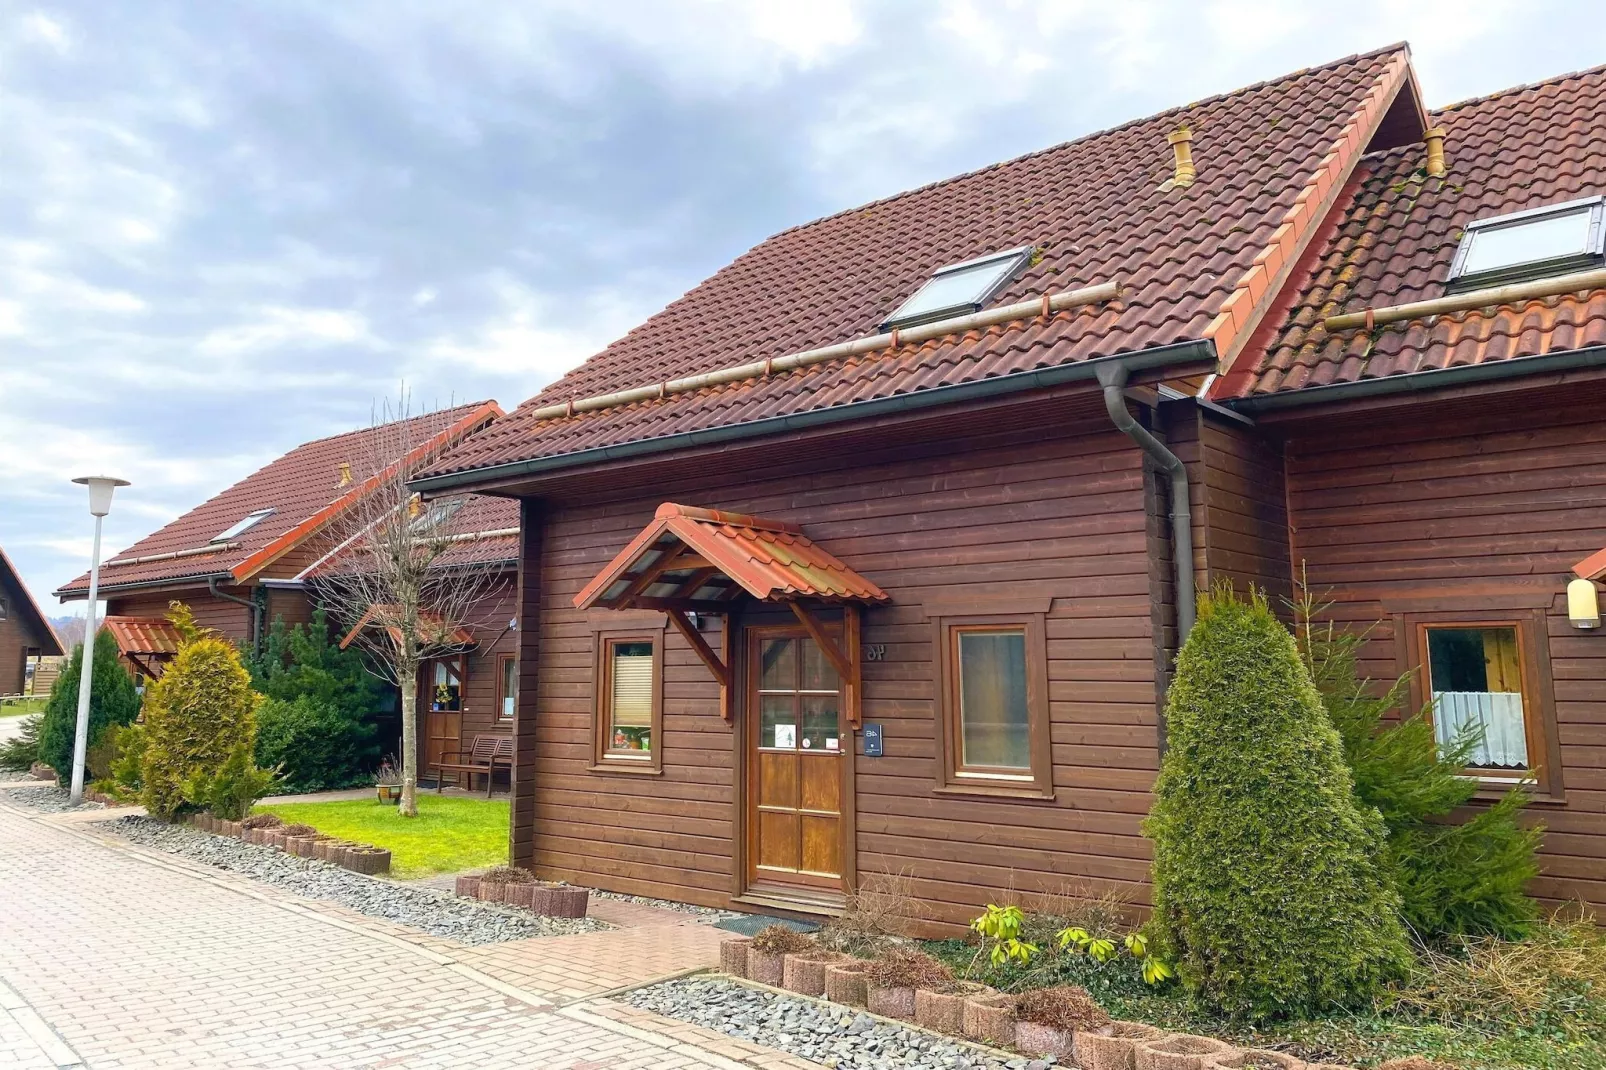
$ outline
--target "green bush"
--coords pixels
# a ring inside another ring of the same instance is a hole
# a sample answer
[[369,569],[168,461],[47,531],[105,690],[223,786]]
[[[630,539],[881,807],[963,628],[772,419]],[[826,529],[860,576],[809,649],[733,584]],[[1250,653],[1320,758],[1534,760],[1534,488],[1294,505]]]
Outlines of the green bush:
[[1299,650],[1342,742],[1361,805],[1379,810],[1388,829],[1388,846],[1385,857],[1402,901],[1402,919],[1423,939],[1436,944],[1457,936],[1492,935],[1514,940],[1528,933],[1539,916],[1538,905],[1524,890],[1538,871],[1537,852],[1544,833],[1540,826],[1524,827],[1522,816],[1527,797],[1517,788],[1464,822],[1436,821],[1468,803],[1481,788],[1477,781],[1460,775],[1478,738],[1472,734],[1441,755],[1427,710],[1396,721],[1391,716],[1407,699],[1409,673],[1381,691],[1359,676],[1358,659],[1368,633],[1342,630],[1319,618],[1325,609],[1304,591],[1294,607]]
[[275,790],[278,781],[274,771],[259,769],[253,760],[251,746],[242,741],[232,749],[223,765],[214,772],[199,770],[184,783],[183,795],[186,802],[198,808],[208,810],[217,817],[225,820],[238,821],[248,816],[254,803]]
[[247,654],[246,663],[254,688],[267,697],[292,702],[304,696],[312,697],[359,720],[374,710],[382,701],[382,683],[364,667],[361,654],[355,648],[343,650],[330,639],[326,614],[321,607],[314,611],[310,623],[287,627],[281,617],[274,620],[258,654]]
[[372,783],[372,769],[379,756],[374,727],[351,716],[346,710],[312,695],[302,695],[291,701],[272,697],[265,699],[257,713],[256,763],[265,768],[278,768],[286,793],[302,793],[338,789]]
[[1377,811],[1358,807],[1338,734],[1329,721],[1289,632],[1276,620],[1258,591],[1245,603],[1224,586],[1201,600],[1197,621],[1180,654],[1167,702],[1168,743],[1145,831],[1154,841],[1154,905],[1157,936],[1184,983],[1204,1005],[1233,1017],[1265,1020],[1359,1004],[1403,970],[1409,958],[1395,894],[1379,861],[1385,830]]
[[39,741],[44,714],[35,714],[24,718],[19,724],[17,733],[0,744],[0,769],[28,770],[34,762],[39,761]]
[[[141,701],[132,679],[119,657],[115,639],[108,631],[100,630],[93,644],[93,676],[90,693],[88,751],[86,755],[85,783],[107,776],[107,768],[93,768],[89,761],[89,753],[98,751],[108,726],[132,724],[140,712]],[[76,729],[79,684],[82,672],[83,644],[75,647],[67,665],[55,681],[46,705],[39,738],[39,760],[55,769],[64,785],[70,781]]]
[[114,757],[108,776],[121,796],[138,798],[143,787],[142,765],[145,751],[145,734],[143,725],[136,723],[131,725],[120,727],[111,735]]
[[250,688],[250,678],[235,647],[224,640],[197,632],[184,607],[175,604],[172,616],[185,638],[179,651],[160,679],[147,689],[144,711],[144,756],[141,765],[142,801],[150,815],[170,821],[188,801],[183,788],[197,776],[216,776],[241,746],[249,753],[254,745],[256,708],[262,698]]

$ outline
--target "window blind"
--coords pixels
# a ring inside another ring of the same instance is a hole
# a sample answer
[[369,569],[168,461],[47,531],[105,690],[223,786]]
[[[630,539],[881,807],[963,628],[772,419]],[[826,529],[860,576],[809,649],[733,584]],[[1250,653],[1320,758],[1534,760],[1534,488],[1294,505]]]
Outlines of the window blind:
[[653,698],[653,660],[650,644],[621,644],[613,648],[612,695],[612,715],[614,727],[651,727]]

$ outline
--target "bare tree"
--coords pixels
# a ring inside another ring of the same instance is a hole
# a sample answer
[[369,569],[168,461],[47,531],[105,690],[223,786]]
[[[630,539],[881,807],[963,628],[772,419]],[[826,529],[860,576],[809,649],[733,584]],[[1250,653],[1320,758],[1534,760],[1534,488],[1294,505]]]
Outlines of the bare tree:
[[367,435],[353,438],[362,454],[349,460],[350,470],[341,474],[356,499],[331,522],[327,537],[334,548],[315,571],[317,591],[338,623],[352,630],[373,672],[399,687],[402,718],[402,796],[398,812],[409,818],[417,815],[419,670],[427,660],[462,653],[472,644],[471,628],[484,625],[501,565],[477,559],[471,548],[474,533],[455,533],[453,519],[463,501],[460,497],[423,501],[408,488],[409,475],[441,452],[450,417],[442,413],[412,415],[405,392],[396,402],[387,402]]

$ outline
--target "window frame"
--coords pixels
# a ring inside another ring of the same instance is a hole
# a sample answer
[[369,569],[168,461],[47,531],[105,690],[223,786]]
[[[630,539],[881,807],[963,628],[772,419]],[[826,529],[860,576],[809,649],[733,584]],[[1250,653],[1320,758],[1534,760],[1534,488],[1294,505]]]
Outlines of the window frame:
[[[501,724],[511,724],[517,719],[517,694],[518,684],[517,653],[500,653],[496,660],[497,684],[496,723]],[[509,673],[508,665],[512,664],[512,677],[514,708],[512,714],[504,713],[506,706],[506,700],[509,696],[507,688]]]
[[[1465,225],[1447,277],[1447,293],[1457,293],[1502,284],[1540,279],[1606,264],[1606,197],[1596,196],[1473,220]],[[1503,229],[1514,225],[1538,222],[1548,217],[1572,214],[1588,209],[1585,249],[1580,252],[1471,272],[1465,269],[1477,238],[1482,232]]]
[[210,544],[225,543],[241,536],[257,527],[263,521],[276,514],[277,509],[273,507],[266,507],[261,509],[253,510],[229,525],[207,542]]
[[[1409,673],[1412,710],[1423,711],[1431,725],[1434,714],[1431,702],[1431,674],[1427,636],[1429,629],[1512,629],[1515,633],[1523,693],[1525,739],[1534,779],[1529,791],[1536,799],[1560,801],[1563,795],[1557,764],[1560,746],[1548,652],[1548,633],[1545,610],[1471,610],[1400,614],[1405,650],[1404,662]],[[1497,797],[1522,780],[1521,775],[1491,768],[1468,766],[1463,775],[1481,784],[1481,797]]]
[[[1054,800],[1052,749],[1045,613],[996,613],[945,614],[933,616],[937,699],[936,738],[936,793],[970,796]],[[966,631],[1022,630],[1025,636],[1027,710],[1031,768],[1025,772],[983,768],[967,769],[961,765],[958,637]]]
[[[599,629],[594,635],[593,670],[592,762],[589,771],[638,775],[661,775],[663,760],[662,708],[663,704],[664,648],[662,628]],[[622,757],[608,746],[611,723],[611,652],[614,647],[628,643],[650,643],[653,652],[652,683],[652,706],[650,729],[653,746],[645,759]]]
[[[1035,249],[1033,244],[1012,249],[1002,250],[937,268],[887,316],[879,326],[881,330],[903,329],[978,311],[1015,279]],[[933,308],[923,312],[900,315],[928,286],[943,276],[984,266],[993,263],[1008,263],[1006,267],[989,286],[971,301],[959,302]]]

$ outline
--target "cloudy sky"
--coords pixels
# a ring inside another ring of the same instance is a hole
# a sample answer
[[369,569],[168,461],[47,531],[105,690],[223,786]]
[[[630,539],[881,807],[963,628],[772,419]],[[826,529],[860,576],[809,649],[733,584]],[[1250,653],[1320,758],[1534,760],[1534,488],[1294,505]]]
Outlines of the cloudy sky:
[[765,236],[802,221],[1221,91],[1401,39],[1409,40],[1430,106],[1606,61],[1595,34],[1556,32],[1591,21],[1593,4],[1495,0],[1259,4],[1235,0],[941,0],[684,0],[377,1],[0,3],[0,539],[49,613],[48,592],[84,569],[91,527],[74,475],[100,470],[132,480],[108,521],[107,552],[119,549],[302,441],[367,424],[376,401],[406,384],[424,405],[492,397],[510,407]]

